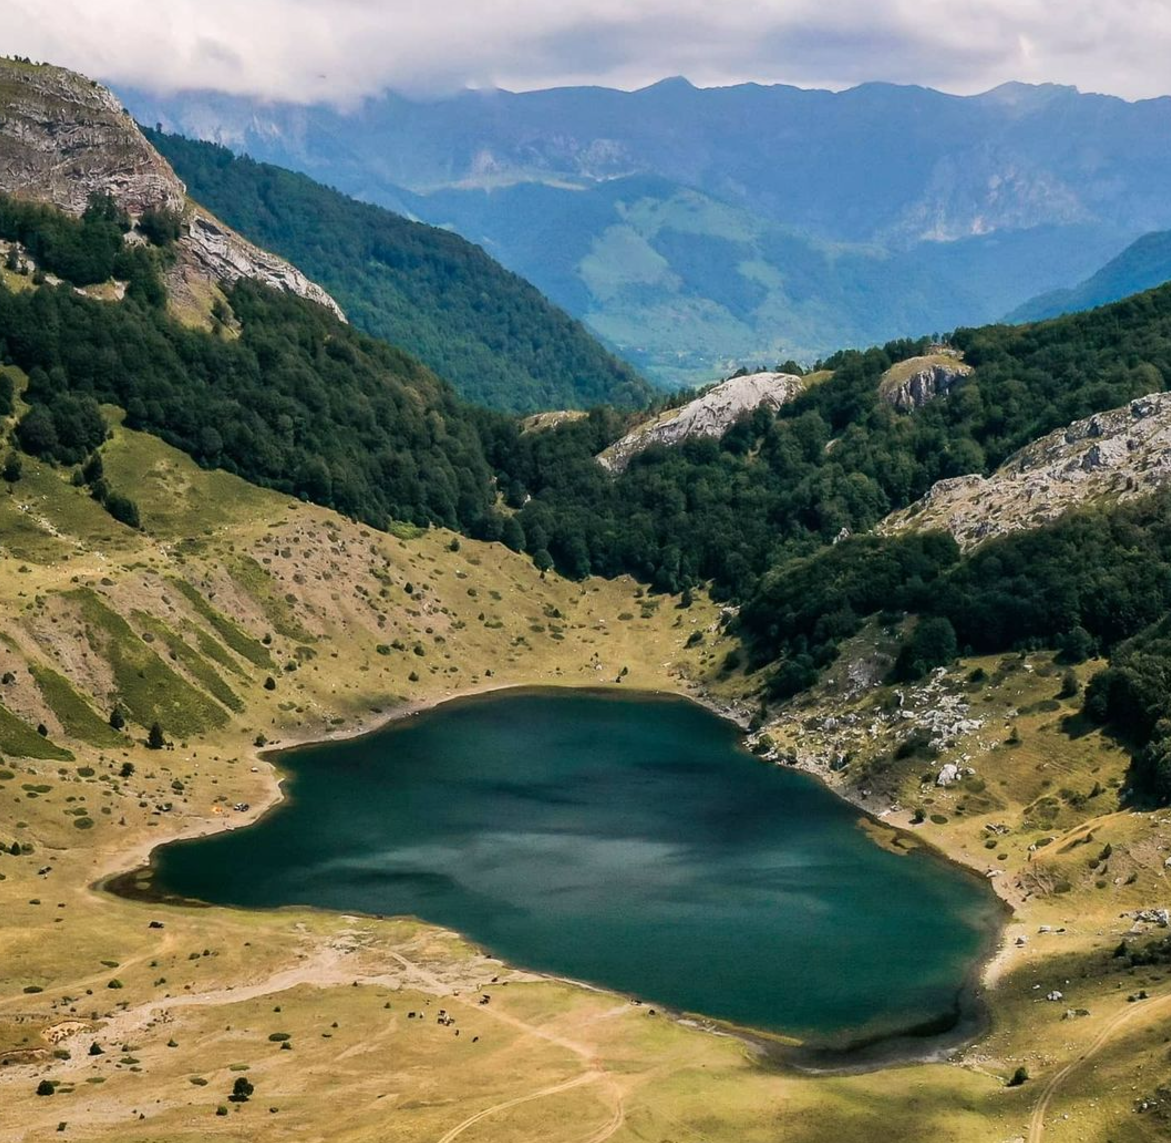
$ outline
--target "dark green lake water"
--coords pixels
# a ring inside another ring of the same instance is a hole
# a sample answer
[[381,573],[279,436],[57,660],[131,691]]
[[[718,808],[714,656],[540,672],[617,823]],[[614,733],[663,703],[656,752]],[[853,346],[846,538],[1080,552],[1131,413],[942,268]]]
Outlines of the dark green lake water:
[[763,765],[741,749],[735,728],[694,704],[679,700],[555,691],[515,692],[448,704],[362,739],[284,754],[288,801],[251,827],[165,847],[156,854],[155,890],[239,906],[311,905],[346,911],[414,915],[457,930],[517,965],[598,983],[667,1006],[761,1028],[832,1040],[852,1031],[892,1031],[949,1014],[999,915],[991,892],[956,868],[920,852],[901,857],[876,846],[857,826],[857,813],[804,774]]

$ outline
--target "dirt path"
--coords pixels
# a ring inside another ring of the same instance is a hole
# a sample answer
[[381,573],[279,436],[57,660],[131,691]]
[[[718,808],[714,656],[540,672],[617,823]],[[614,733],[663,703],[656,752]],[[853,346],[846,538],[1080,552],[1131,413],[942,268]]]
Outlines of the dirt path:
[[[571,1078],[495,1104],[468,1117],[444,1134],[439,1143],[449,1143],[475,1124],[520,1105],[589,1084],[602,1083],[610,1090],[614,1108],[607,1122],[580,1139],[580,1143],[604,1143],[625,1123],[623,1092],[598,1061],[594,1048],[551,1032],[481,1002],[476,995],[460,995],[460,982],[448,981],[397,952],[388,950],[389,957],[401,967],[401,973],[372,974],[356,972],[347,955],[354,950],[329,944],[302,955],[301,961],[247,984],[147,1001],[102,1020],[101,1037],[112,1042],[127,1040],[175,1010],[235,1004],[283,992],[302,985],[321,987],[358,982],[393,987],[423,986],[424,990],[476,1011],[478,1017],[486,1017],[570,1052],[581,1060],[586,1070]],[[76,1036],[93,1035],[87,1022],[61,1022],[62,1042]],[[59,1072],[77,1071],[86,1065],[89,1058],[80,1052],[59,1064]],[[19,1070],[14,1068],[0,1079],[15,1077]]]
[[[589,1083],[603,1081],[610,1090],[615,1105],[610,1120],[583,1139],[580,1143],[605,1143],[625,1122],[624,1102],[622,1092],[614,1078],[604,1070],[593,1047],[563,1037],[462,995],[452,995],[453,1001],[511,1027],[569,1051],[581,1058],[588,1069],[573,1079],[490,1106],[469,1117],[443,1135],[437,1143],[449,1143],[468,1128],[488,1117],[533,1100],[553,1095]],[[421,966],[396,952],[389,954],[407,971],[437,991],[446,992],[450,989],[442,980]]]
[[1045,1127],[1045,1116],[1055,1095],[1067,1079],[1101,1051],[1126,1026],[1138,1018],[1140,1024],[1171,1012],[1171,994],[1152,1001],[1141,1001],[1130,1005],[1111,1019],[1107,1023],[1082,1054],[1059,1070],[1046,1083],[1030,1117],[1028,1143],[1041,1143]]
[[438,1143],[450,1143],[467,1129],[486,1118],[519,1105],[595,1082],[603,1077],[603,1073],[592,1069],[569,1080],[490,1106],[469,1117],[448,1131],[439,1139]]

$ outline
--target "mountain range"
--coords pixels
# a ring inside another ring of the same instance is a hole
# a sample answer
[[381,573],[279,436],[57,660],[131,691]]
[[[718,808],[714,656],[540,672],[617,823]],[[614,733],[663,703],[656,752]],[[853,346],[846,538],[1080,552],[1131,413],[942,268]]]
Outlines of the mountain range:
[[1171,226],[1171,98],[1130,102],[1061,86],[1009,84],[977,96],[959,97],[924,88],[869,83],[842,93],[750,84],[704,90],[676,77],[635,92],[578,87],[524,93],[484,90],[425,100],[387,93],[346,111],[188,91],[164,97],[124,89],[121,96],[139,120],[311,174],[358,198],[455,230],[525,277],[654,379],[669,385],[707,380],[736,365],[759,366],[787,358],[809,360],[842,346],[996,320],[1038,295],[1080,283],[1141,234]]

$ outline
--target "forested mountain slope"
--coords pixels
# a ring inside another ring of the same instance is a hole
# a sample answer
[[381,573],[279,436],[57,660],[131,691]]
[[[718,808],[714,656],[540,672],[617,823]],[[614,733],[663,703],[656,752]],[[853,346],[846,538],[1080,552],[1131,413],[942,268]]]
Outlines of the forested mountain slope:
[[[708,583],[717,595],[745,604],[739,626],[763,701],[781,700],[807,687],[872,613],[918,614],[947,623],[951,635],[923,648],[907,628],[909,664],[928,664],[966,640],[986,650],[1007,649],[1023,638],[1052,643],[1084,628],[1104,651],[1140,634],[1170,600],[1171,546],[1166,544],[1162,507],[1146,499],[1080,518],[1069,516],[962,557],[952,538],[935,533],[883,538],[865,533],[943,478],[989,472],[1016,450],[1063,425],[1168,388],[1171,377],[1171,285],[1101,309],[1028,326],[958,330],[943,357],[964,356],[946,386],[920,402],[892,402],[891,381],[923,370],[928,339],[835,354],[812,385],[778,406],[759,404],[722,434],[647,447],[615,476],[594,459],[630,427],[630,419],[605,408],[534,433],[505,415],[462,405],[445,383],[402,353],[347,326],[321,306],[244,281],[227,291],[236,329],[192,330],[169,317],[149,288],[106,301],[6,271],[0,294],[1,352],[28,375],[15,439],[28,454],[79,468],[78,479],[120,519],[133,524],[136,510],[90,464],[104,437],[99,401],[123,406],[129,426],[153,432],[201,461],[387,529],[397,521],[454,526],[481,540],[497,540],[574,579],[630,573],[659,591],[686,594]],[[49,212],[24,221],[34,229],[102,228],[100,216],[75,221]]]
[[492,503],[491,476],[474,423],[448,386],[401,351],[352,330],[320,307],[249,283],[239,283],[227,294],[239,325],[238,337],[187,329],[159,310],[131,299],[114,303],[81,297],[66,286],[0,293],[0,345],[29,378],[25,397],[33,407],[16,431],[27,452],[68,463],[79,463],[100,440],[96,403],[107,402],[126,408],[129,426],[151,431],[206,464],[386,527],[393,520],[468,526]]
[[253,240],[288,257],[330,288],[358,327],[407,350],[453,384],[463,398],[485,406],[517,412],[598,405],[642,406],[652,391],[627,364],[610,355],[581,324],[547,301],[536,289],[457,234],[409,220],[380,207],[355,201],[302,175],[233,155],[227,149],[149,130],[147,136],[187,183],[192,194]]
[[1070,289],[1058,290],[1033,299],[1012,312],[1006,320],[1017,322],[1042,320],[1063,314],[1093,308],[1163,284],[1171,279],[1171,231],[1159,231],[1142,236],[1085,281]]

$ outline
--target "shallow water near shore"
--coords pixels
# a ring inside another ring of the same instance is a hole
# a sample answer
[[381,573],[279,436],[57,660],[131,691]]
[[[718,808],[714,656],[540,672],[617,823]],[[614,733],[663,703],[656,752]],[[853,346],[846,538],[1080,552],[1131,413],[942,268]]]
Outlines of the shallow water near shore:
[[286,802],[247,828],[164,846],[154,854],[154,891],[246,908],[303,905],[387,915],[408,914],[454,929],[517,966],[592,982],[680,1011],[826,1044],[923,1027],[939,1031],[959,1019],[961,996],[1000,921],[999,902],[976,878],[923,850],[901,856],[877,845],[857,826],[858,812],[805,774],[762,764],[742,749],[737,729],[691,702],[648,695],[565,690],[506,692],[446,704],[362,738],[283,753]]

